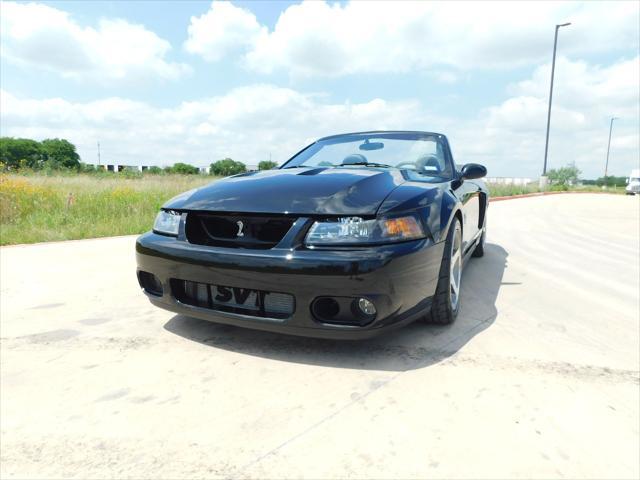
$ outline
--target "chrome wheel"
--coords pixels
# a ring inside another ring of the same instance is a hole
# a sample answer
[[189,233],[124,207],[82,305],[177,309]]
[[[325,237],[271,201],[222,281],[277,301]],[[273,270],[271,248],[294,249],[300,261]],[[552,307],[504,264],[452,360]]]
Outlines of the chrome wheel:
[[451,244],[450,279],[450,296],[451,308],[454,312],[458,305],[460,289],[462,266],[461,241],[461,229],[459,224],[456,224],[454,235]]

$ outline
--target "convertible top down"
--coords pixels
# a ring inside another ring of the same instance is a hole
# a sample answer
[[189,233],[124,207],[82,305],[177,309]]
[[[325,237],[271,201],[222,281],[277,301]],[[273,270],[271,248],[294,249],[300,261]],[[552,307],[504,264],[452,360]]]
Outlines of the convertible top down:
[[138,238],[136,246],[139,284],[152,303],[170,311],[215,322],[298,335],[332,338],[365,338],[418,319],[440,324],[453,323],[459,310],[462,267],[470,256],[483,256],[489,193],[480,178],[486,175],[486,168],[472,163],[457,169],[446,136],[436,133],[409,131],[374,131],[324,137],[299,152],[278,169],[239,174],[178,196],[164,204],[151,231]]

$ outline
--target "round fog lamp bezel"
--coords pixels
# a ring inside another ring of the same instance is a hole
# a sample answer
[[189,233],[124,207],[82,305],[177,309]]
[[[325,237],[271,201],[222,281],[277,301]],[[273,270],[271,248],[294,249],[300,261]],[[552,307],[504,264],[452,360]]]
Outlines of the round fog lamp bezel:
[[354,302],[354,308],[360,316],[367,318],[374,318],[377,314],[377,309],[372,301],[367,298],[363,297],[358,297]]

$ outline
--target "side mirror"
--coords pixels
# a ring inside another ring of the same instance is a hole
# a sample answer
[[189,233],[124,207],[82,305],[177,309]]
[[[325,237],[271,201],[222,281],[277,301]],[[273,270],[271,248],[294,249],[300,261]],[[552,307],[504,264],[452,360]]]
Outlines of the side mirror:
[[470,164],[465,164],[462,168],[460,172],[461,178],[465,180],[469,180],[481,178],[487,176],[487,171],[485,167],[479,164],[469,163]]

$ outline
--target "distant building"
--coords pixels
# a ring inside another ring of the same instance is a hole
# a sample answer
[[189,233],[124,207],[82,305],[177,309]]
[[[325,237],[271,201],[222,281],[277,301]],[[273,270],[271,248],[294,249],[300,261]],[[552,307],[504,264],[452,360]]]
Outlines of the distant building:
[[[114,164],[88,164],[96,168],[111,172],[120,172],[126,169],[131,170],[135,170],[143,172],[154,166],[152,165],[136,165]],[[210,167],[206,166],[199,166],[198,169],[200,174],[204,175],[208,175],[210,171]],[[258,170],[258,165],[246,165],[247,171]]]
[[126,169],[130,170],[145,171],[150,167],[146,165],[132,165],[110,164],[99,164],[101,165],[93,164],[87,164],[93,166],[98,169],[102,169],[106,171],[113,172],[120,172]]
[[526,185],[533,182],[533,179],[526,177],[486,177],[484,180],[488,183],[496,184],[511,185]]

